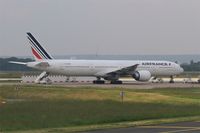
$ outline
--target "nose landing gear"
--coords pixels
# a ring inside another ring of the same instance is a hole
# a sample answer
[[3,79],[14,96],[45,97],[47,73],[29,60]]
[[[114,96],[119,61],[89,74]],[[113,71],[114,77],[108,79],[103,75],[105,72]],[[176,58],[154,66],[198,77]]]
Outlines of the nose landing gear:
[[174,77],[172,76],[170,76],[170,80],[169,83],[174,83]]

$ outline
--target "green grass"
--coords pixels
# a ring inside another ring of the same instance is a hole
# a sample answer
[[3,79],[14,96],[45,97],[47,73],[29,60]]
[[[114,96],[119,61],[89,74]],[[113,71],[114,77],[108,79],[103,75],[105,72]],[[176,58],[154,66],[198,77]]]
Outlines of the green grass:
[[[38,85],[30,86],[20,86],[20,90],[16,90],[16,86],[8,85],[6,86],[0,86],[0,131],[16,131],[37,129],[71,127],[92,125],[99,124],[105,124],[123,122],[131,122],[145,120],[157,119],[174,118],[185,117],[200,116],[200,88],[168,88],[147,90],[141,89],[139,90],[125,89],[125,94],[124,101],[122,104],[119,94],[121,90],[117,89],[105,88],[107,89],[88,87],[76,88],[72,88],[53,86],[42,86]],[[6,101],[6,103],[2,105],[2,101]]]
[[158,93],[164,95],[168,95],[177,97],[182,98],[188,98],[196,100],[200,100],[200,88],[155,88],[157,89],[145,90],[141,90],[138,92]]

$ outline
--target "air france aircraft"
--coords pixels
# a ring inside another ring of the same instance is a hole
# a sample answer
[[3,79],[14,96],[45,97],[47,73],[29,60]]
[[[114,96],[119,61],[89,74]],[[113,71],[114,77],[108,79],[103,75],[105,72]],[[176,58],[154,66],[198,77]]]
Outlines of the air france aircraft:
[[50,74],[60,74],[68,76],[92,76],[98,78],[92,82],[95,84],[104,84],[106,79],[107,80],[112,84],[123,84],[121,83],[123,82],[118,79],[123,76],[128,76],[128,75],[132,77],[137,81],[149,81],[152,77],[167,76],[171,77],[172,82],[173,80],[173,76],[178,75],[184,71],[180,66],[180,65],[173,62],[168,61],[142,60],[71,60],[73,59],[68,60],[54,59],[40,44],[34,37],[29,31],[27,35],[28,40],[31,47],[32,53],[36,61],[32,62],[26,62],[28,63],[20,62],[12,62],[10,63],[22,64],[32,68],[37,69],[43,71],[37,78],[34,82],[39,82]]

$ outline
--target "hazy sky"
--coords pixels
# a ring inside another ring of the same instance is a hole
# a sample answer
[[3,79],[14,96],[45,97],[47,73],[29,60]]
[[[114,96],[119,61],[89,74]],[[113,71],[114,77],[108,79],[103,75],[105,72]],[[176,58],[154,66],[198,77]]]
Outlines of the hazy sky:
[[30,48],[26,36],[26,32],[30,31],[49,52],[53,55],[80,54],[147,54],[200,54],[200,0],[0,0],[0,56],[18,56],[31,55]]

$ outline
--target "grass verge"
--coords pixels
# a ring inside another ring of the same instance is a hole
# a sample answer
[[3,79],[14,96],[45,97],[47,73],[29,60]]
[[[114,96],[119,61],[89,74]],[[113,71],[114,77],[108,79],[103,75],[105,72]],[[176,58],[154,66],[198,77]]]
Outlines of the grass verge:
[[106,129],[123,128],[132,127],[141,126],[156,125],[161,124],[172,123],[179,122],[192,121],[196,121],[200,120],[200,116],[194,116],[192,117],[184,117],[176,118],[162,119],[144,120],[140,121],[126,122],[115,123],[103,124],[94,125],[78,126],[67,127],[57,128],[51,128],[36,130],[17,131],[7,132],[10,133],[47,133],[51,132],[56,133],[64,133],[81,132],[87,131],[102,130]]

